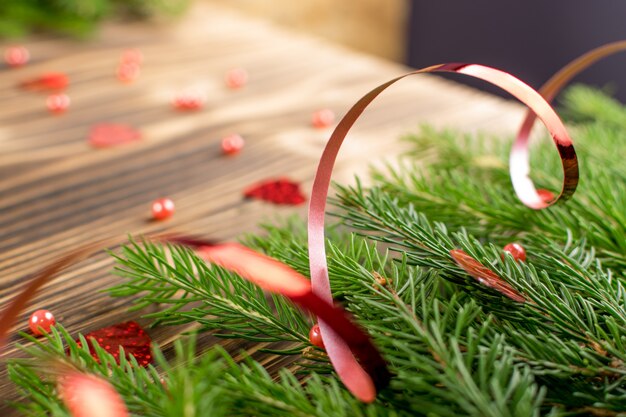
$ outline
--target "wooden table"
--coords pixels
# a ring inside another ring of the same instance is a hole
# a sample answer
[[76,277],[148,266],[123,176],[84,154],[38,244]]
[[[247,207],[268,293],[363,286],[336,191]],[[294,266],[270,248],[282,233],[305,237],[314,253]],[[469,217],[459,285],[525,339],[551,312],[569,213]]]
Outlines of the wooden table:
[[[243,233],[256,231],[259,221],[304,211],[242,199],[242,188],[264,178],[286,175],[303,183],[308,192],[317,161],[330,132],[310,127],[311,112],[327,106],[340,115],[369,89],[408,69],[293,33],[207,5],[197,6],[181,23],[166,27],[146,24],[106,26],[98,38],[87,42],[43,39],[26,42],[33,62],[18,70],[0,70],[0,306],[4,307],[36,271],[68,250],[100,237],[173,230],[203,235],[216,239],[233,239]],[[401,150],[397,137],[416,130],[420,121],[440,126],[513,132],[521,119],[522,107],[431,76],[421,76],[404,81],[381,97],[355,127],[342,152],[334,179],[343,181]],[[87,331],[137,317],[127,312],[129,299],[112,299],[100,291],[121,280],[112,274],[113,259],[101,253],[65,271],[41,291],[14,328],[24,331],[29,313],[39,308],[49,308],[71,332]],[[69,113],[55,117],[46,112],[44,95],[17,90],[17,82],[48,71],[65,71],[72,82],[68,91],[73,103]],[[142,130],[145,139],[139,143],[113,149],[91,149],[86,140],[91,125],[101,122],[128,123]],[[113,74],[123,48],[138,47],[145,57],[140,80],[130,85],[121,85]],[[172,110],[170,100],[176,92],[189,87],[201,88],[209,97],[205,110],[185,115]],[[178,212],[167,222],[150,222],[150,201],[163,195],[174,199]],[[233,131],[247,138],[246,148],[238,157],[222,157],[219,138]],[[232,67],[244,67],[250,74],[249,84],[237,92],[224,87],[223,74]],[[161,328],[149,332],[166,349],[181,329]],[[0,399],[15,398],[4,364],[0,370]],[[257,348],[231,341],[231,350]],[[282,364],[270,356],[264,360],[271,368]],[[0,415],[13,414],[0,405]],[[13,347],[4,357],[17,355]],[[208,336],[202,344],[215,343]]]

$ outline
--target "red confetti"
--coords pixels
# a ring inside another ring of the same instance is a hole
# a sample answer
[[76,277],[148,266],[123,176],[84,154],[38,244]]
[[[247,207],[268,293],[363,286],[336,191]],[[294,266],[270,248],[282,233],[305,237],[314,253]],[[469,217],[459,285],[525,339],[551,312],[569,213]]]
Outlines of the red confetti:
[[279,205],[300,205],[307,200],[300,190],[299,184],[282,177],[281,179],[264,181],[251,187],[244,191],[245,198],[249,198],[263,200]]
[[28,62],[30,58],[30,54],[28,50],[24,47],[20,46],[14,46],[6,49],[4,55],[4,59],[7,64],[12,67],[18,67],[24,65]]
[[73,417],[128,417],[129,413],[125,404],[117,391],[112,387],[110,383],[103,379],[94,375],[85,374],[74,371],[69,372],[60,376],[57,384],[59,396],[63,401]]
[[[148,334],[135,321],[129,321],[104,328],[91,332],[85,335],[87,342],[91,339],[96,340],[100,347],[115,357],[119,363],[119,348],[123,346],[125,354],[134,356],[138,363],[143,366],[149,365],[152,360],[151,346],[152,341]],[[97,359],[94,347],[90,344],[89,348],[93,357]],[[76,342],[81,346],[80,340]]]
[[234,155],[240,152],[244,148],[245,143],[244,139],[240,135],[236,134],[232,134],[223,138],[221,142],[221,147],[224,154],[229,155]]
[[236,68],[229,71],[226,75],[225,81],[227,86],[232,89],[237,89],[242,87],[247,84],[248,79],[248,75],[247,71],[241,68]]
[[32,91],[63,91],[69,84],[68,77],[63,73],[47,73],[38,77],[21,82],[20,86],[25,89]]
[[313,113],[312,118],[312,125],[316,128],[325,128],[330,126],[334,123],[335,119],[335,115],[333,111],[329,109],[322,109]]
[[517,302],[524,302],[526,301],[523,295],[516,290],[508,283],[489,269],[473,258],[462,250],[456,249],[450,251],[450,254],[457,264],[480,283],[499,292],[503,295]]
[[94,147],[99,148],[103,148],[117,146],[139,141],[142,137],[141,132],[128,125],[103,123],[92,127],[89,137],[89,143]]
[[503,251],[508,252],[509,252],[516,261],[526,261],[526,252],[523,246],[517,243],[508,243],[503,249]]
[[68,108],[70,104],[71,100],[66,94],[55,94],[48,97],[46,101],[46,106],[51,113],[59,114],[65,112]]
[[31,316],[29,320],[29,326],[31,331],[34,335],[38,336],[43,334],[43,332],[49,333],[51,329],[56,323],[54,316],[50,311],[46,310],[36,310]]

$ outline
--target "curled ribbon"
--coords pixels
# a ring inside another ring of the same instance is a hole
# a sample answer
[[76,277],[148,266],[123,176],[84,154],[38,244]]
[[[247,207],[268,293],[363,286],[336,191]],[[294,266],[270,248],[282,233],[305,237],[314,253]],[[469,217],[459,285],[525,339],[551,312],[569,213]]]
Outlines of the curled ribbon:
[[[538,196],[528,176],[513,176],[514,171],[528,172],[529,161],[528,144],[530,132],[538,116],[529,109],[518,133],[510,155],[510,167],[512,180],[519,197],[528,206],[534,208],[542,208],[549,205]],[[598,61],[613,54],[626,50],[626,39],[604,45],[594,49],[573,60],[556,73],[538,90],[543,97],[549,104],[562,89],[566,85],[577,75]],[[567,195],[562,195],[561,198],[571,196],[578,182],[578,170],[576,158],[573,149],[557,144],[561,155],[565,154],[570,156],[563,162],[565,171],[564,186],[564,194],[567,190]]]
[[[314,293],[327,302],[332,303],[325,248],[325,233],[324,229],[325,209],[331,176],[336,158],[347,133],[368,105],[382,92],[395,83],[409,76],[425,73],[443,72],[465,74],[488,82],[507,91],[523,103],[543,121],[551,135],[561,158],[564,173],[563,186],[560,196],[549,203],[540,198],[529,176],[528,153],[525,141],[518,141],[512,158],[511,173],[512,181],[516,192],[521,201],[530,208],[540,209],[555,203],[559,198],[564,199],[569,198],[575,190],[578,180],[578,165],[572,142],[562,122],[552,108],[540,94],[518,79],[508,73],[492,68],[475,64],[449,63],[424,68],[395,78],[375,88],[360,99],[346,114],[338,124],[327,143],[319,163],[313,185],[309,207],[308,226],[309,260],[312,288]],[[333,366],[346,387],[357,397],[363,400],[375,397],[376,393],[375,384],[370,375],[359,363],[342,335],[334,330],[331,323],[320,317],[319,324],[326,350]]]

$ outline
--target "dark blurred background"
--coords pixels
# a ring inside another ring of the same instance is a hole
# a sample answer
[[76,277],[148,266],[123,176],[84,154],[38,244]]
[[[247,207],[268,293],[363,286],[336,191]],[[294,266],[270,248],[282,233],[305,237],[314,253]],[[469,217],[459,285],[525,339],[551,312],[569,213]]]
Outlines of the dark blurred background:
[[[527,0],[518,2],[510,1],[477,0],[467,1],[441,0],[435,1],[417,0],[412,2],[408,27],[408,64],[415,67],[421,67],[441,62],[464,61],[480,63],[507,70],[533,86],[538,87],[566,63],[590,49],[611,41],[626,39],[626,2],[612,1],[562,0]],[[609,85],[622,102],[626,102],[626,52],[603,60],[588,69],[575,80],[601,87]]]

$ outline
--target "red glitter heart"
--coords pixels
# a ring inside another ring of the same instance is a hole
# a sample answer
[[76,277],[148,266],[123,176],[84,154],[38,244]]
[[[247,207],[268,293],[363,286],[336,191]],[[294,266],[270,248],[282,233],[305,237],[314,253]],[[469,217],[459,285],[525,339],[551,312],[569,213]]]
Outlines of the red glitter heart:
[[24,81],[20,83],[20,87],[28,90],[35,91],[60,91],[65,89],[69,85],[69,81],[67,76],[63,73],[47,73],[32,79]]
[[300,190],[299,184],[284,178],[274,180],[267,180],[252,186],[244,191],[245,197],[255,199],[267,201],[280,205],[298,205],[303,203],[307,200]]
[[112,147],[134,142],[139,141],[142,137],[141,132],[128,125],[103,123],[92,127],[89,137],[89,142],[93,147],[100,148]]
[[[138,363],[143,366],[146,366],[152,362],[151,345],[152,341],[148,334],[134,321],[128,321],[94,331],[84,335],[87,340],[93,339],[97,341],[100,347],[115,357],[119,363],[119,348],[123,347],[126,354],[134,356]],[[93,357],[97,359],[94,348],[90,345],[90,351]],[[80,341],[77,341],[78,345],[82,346]]]

